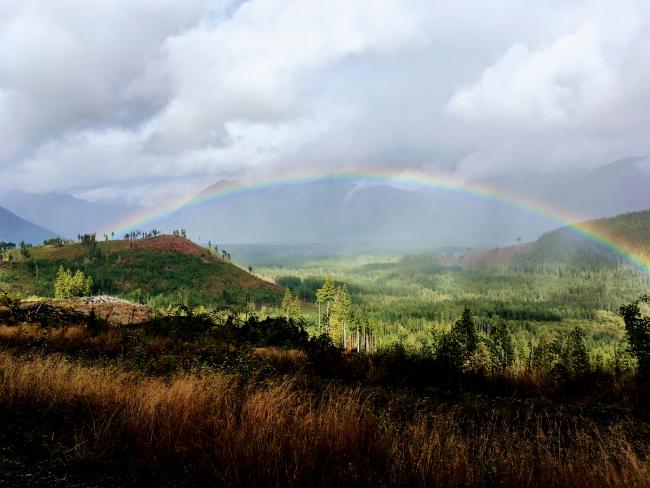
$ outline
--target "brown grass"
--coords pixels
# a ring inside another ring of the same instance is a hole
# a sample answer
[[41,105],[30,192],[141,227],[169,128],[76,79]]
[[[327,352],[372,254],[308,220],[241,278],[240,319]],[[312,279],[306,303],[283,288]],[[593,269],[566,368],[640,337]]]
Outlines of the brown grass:
[[459,407],[436,407],[401,420],[392,413],[398,406],[388,404],[381,409],[374,406],[373,394],[358,388],[327,387],[318,394],[301,389],[294,380],[271,382],[261,386],[248,386],[222,375],[179,375],[168,379],[146,378],[114,368],[87,367],[58,357],[22,359],[0,351],[0,409],[6,423],[22,419],[52,443],[62,445],[67,464],[110,458],[123,463],[229,485],[315,485],[494,486],[647,486],[650,467],[643,444],[635,447],[623,422],[603,427],[578,417],[546,412],[530,407],[515,410],[491,409],[472,412]]

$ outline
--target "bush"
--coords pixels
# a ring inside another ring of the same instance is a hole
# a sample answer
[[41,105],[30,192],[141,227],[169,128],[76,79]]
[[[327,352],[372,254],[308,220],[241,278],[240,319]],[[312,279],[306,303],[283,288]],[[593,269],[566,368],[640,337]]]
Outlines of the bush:
[[70,269],[65,269],[60,265],[56,278],[54,286],[54,294],[56,299],[62,299],[79,296],[87,296],[91,294],[93,285],[92,277],[86,276],[80,269],[73,275]]
[[650,296],[644,295],[634,302],[621,307],[619,313],[624,319],[627,338],[629,342],[631,351],[638,361],[637,374],[639,378],[645,380],[650,379],[650,317],[645,315],[641,316],[640,305],[641,302],[650,303]]

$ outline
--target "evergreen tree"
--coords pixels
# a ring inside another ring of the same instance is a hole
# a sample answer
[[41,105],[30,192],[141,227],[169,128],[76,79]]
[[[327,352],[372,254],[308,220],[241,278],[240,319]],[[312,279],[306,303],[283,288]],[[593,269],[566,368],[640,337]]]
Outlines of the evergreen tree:
[[290,311],[291,303],[293,299],[292,294],[288,286],[285,290],[285,292],[281,305],[283,311],[285,312],[287,320],[289,320],[290,316]]
[[84,282],[84,296],[90,296],[92,293],[93,281],[91,277],[87,276]]
[[644,295],[634,302],[630,304],[622,306],[619,311],[624,320],[627,338],[630,345],[630,350],[637,360],[637,376],[641,379],[645,380],[650,379],[650,316],[645,315],[641,315],[640,302],[650,303],[650,296]]
[[463,346],[465,360],[469,360],[478,348],[479,340],[475,324],[472,318],[469,308],[465,307],[465,308],[461,317],[454,325],[451,331],[458,336],[458,338]]
[[500,372],[505,372],[508,367],[514,362],[514,348],[511,335],[505,323],[503,323],[494,325],[490,337],[486,339],[486,343],[490,356],[490,360],[493,370]]
[[316,300],[318,307],[318,330],[320,333],[321,327],[321,307],[322,303],[326,300],[324,300],[323,294],[321,289],[317,289],[315,293]]
[[54,284],[54,294],[56,299],[65,299],[77,296],[86,296],[91,294],[92,290],[93,282],[91,277],[86,277],[80,269],[73,275],[71,271],[60,266]]
[[335,297],[336,291],[333,278],[331,274],[328,274],[325,281],[323,285],[316,293],[317,300],[320,303],[326,303],[326,318],[329,327],[330,317],[330,305],[333,301]]
[[295,296],[287,286],[282,302],[282,308],[286,315],[287,321],[291,318],[298,318],[301,313],[301,307],[299,299]]
[[70,287],[70,294],[73,296],[81,296],[85,290],[85,276],[81,270],[77,270],[72,279]]
[[351,313],[351,300],[347,285],[343,285],[345,286],[336,288],[334,299],[332,305],[330,324],[330,334],[334,343],[342,345],[344,347],[346,346],[347,326],[348,326]]
[[67,298],[68,295],[67,274],[62,265],[58,270],[57,275],[55,281],[54,290],[55,298],[60,299]]
[[589,356],[585,342],[585,331],[578,326],[571,330],[567,336],[564,347],[562,357],[562,361],[571,378],[583,378],[590,372],[590,361]]

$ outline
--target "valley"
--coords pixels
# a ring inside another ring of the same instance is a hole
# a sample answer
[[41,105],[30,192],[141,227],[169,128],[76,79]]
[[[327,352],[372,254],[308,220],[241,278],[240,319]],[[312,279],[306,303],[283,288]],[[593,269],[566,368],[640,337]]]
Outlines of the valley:
[[[3,376],[0,415],[16,428],[0,430],[6,448],[1,461],[15,466],[6,479],[16,483],[30,471],[56,484],[70,478],[82,486],[99,481],[107,486],[138,482],[197,484],[224,476],[245,484],[271,484],[291,469],[292,485],[390,482],[397,485],[500,484],[535,486],[590,486],[606,478],[633,484],[648,474],[646,390],[643,385],[644,349],[630,348],[632,323],[644,324],[645,303],[634,302],[650,288],[650,275],[610,246],[565,228],[545,234],[535,241],[497,249],[440,248],[412,254],[389,249],[371,255],[358,248],[317,245],[200,245],[185,237],[185,229],[161,236],[158,231],[129,233],[121,240],[80,234],[76,242],[55,238],[42,245],[4,246],[0,262],[0,366]],[[646,255],[650,212],[637,212],[586,224]],[[86,411],[92,423],[77,423],[76,409]],[[531,465],[538,473],[534,480],[527,477]],[[323,459],[336,470],[318,468]],[[470,462],[478,456],[489,466]]]

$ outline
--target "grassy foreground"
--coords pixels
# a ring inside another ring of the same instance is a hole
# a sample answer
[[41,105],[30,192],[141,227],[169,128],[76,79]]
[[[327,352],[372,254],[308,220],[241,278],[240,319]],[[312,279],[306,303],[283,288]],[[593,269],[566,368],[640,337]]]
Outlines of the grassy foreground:
[[[21,423],[13,441],[34,450],[46,449],[61,469],[82,474],[92,469],[94,483],[101,483],[102,476],[119,484],[149,481],[192,484],[210,481],[220,485],[267,485],[321,486],[325,485],[482,486],[646,486],[650,470],[647,446],[637,435],[641,428],[624,419],[601,422],[578,411],[542,408],[534,403],[514,402],[506,408],[492,404],[488,400],[405,409],[402,396],[362,387],[306,387],[299,375],[260,382],[241,383],[238,378],[217,373],[201,374],[180,373],[167,378],[147,377],[112,366],[88,366],[56,355],[40,358],[0,352],[0,413],[4,432]],[[113,478],[117,466],[123,475],[120,479]]]

